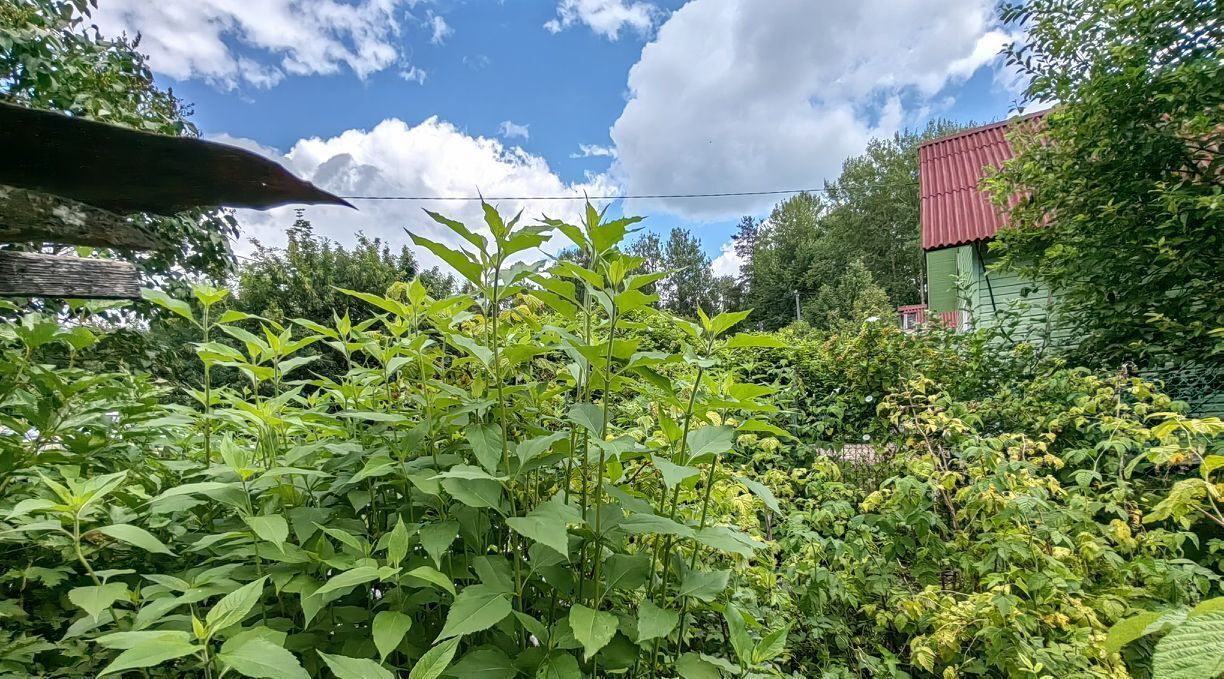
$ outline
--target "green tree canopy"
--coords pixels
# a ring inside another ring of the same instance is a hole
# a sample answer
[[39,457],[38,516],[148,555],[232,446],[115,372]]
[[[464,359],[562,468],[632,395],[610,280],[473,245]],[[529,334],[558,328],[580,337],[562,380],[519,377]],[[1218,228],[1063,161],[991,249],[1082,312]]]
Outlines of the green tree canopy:
[[284,250],[259,246],[252,258],[240,268],[234,308],[281,322],[301,317],[320,323],[330,323],[334,317],[348,314],[355,323],[372,316],[371,306],[338,291],[342,289],[385,295],[394,283],[409,280],[418,275],[435,298],[448,295],[454,285],[453,279],[436,268],[422,272],[412,252],[405,245],[396,253],[383,241],[358,234],[356,246],[349,249],[317,236],[309,221],[300,217],[288,231],[288,241]]
[[803,298],[811,298],[852,270],[852,263],[858,261],[883,291],[890,306],[916,303],[921,300],[923,261],[920,239],[920,206],[918,184],[918,148],[923,143],[961,129],[963,125],[945,120],[934,120],[921,131],[903,131],[891,137],[870,140],[864,154],[845,160],[838,178],[826,183],[823,195],[799,194],[780,203],[763,223],[744,217],[734,238],[736,250],[745,261],[742,273],[754,319],[766,329],[779,328],[795,320],[795,291]]
[[1046,282],[1060,294],[1060,310],[1078,339],[1081,358],[1110,363],[1131,359],[1147,365],[1173,360],[1219,361],[1224,344],[1219,329],[1224,323],[1224,194],[1220,149],[1224,142],[1224,32],[1218,2],[1198,0],[1033,0],[1005,7],[1004,17],[1027,37],[1007,49],[1009,61],[1029,79],[1024,102],[1060,101],[1036,132],[1015,140],[1020,152],[992,181],[999,202],[1021,197],[1011,212],[1011,228],[1002,232],[992,248],[1003,255],[1003,264]]
[[891,320],[895,315],[894,305],[890,302],[887,292],[875,282],[871,272],[862,261],[856,259],[851,262],[842,276],[820,287],[813,298],[802,307],[804,321],[815,328],[827,330],[839,330],[857,324],[870,317],[876,317],[882,320]]
[[663,307],[675,314],[691,318],[696,317],[698,308],[709,311],[716,306],[713,296],[714,276],[710,268],[710,260],[702,248],[699,240],[686,228],[673,228],[664,247],[664,268],[672,270],[671,274],[661,281],[660,289]]

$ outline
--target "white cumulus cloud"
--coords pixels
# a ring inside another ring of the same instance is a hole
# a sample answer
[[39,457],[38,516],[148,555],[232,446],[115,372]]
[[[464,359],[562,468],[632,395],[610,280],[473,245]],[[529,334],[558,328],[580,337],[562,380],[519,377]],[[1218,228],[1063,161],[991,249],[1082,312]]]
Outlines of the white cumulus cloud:
[[570,158],[608,157],[615,158],[617,154],[615,147],[594,144],[579,144],[579,151],[571,154]]
[[711,261],[711,269],[715,276],[729,276],[738,278],[740,274],[740,270],[744,260],[736,253],[734,246],[734,241],[727,241],[721,245],[720,254]]
[[507,139],[516,138],[529,139],[529,124],[519,124],[509,120],[505,120],[500,123],[499,130],[499,134]]
[[553,33],[557,33],[578,23],[584,24],[597,34],[611,40],[617,40],[622,29],[628,27],[643,35],[648,34],[661,12],[656,6],[649,2],[618,0],[562,0],[557,7],[557,17],[545,23],[544,28]]
[[[339,195],[420,196],[475,196],[478,191],[491,199],[500,196],[607,195],[617,190],[605,175],[589,176],[585,182],[569,183],[559,177],[543,158],[491,138],[469,136],[447,122],[431,117],[415,125],[389,118],[368,130],[348,130],[334,137],[301,139],[286,153],[246,139],[217,134],[214,139],[248,148],[280,162],[297,175]],[[304,211],[317,233],[349,246],[358,231],[394,243],[409,243],[403,228],[458,247],[466,244],[430,219],[421,208],[440,212],[483,231],[480,204],[474,201],[434,201],[353,201],[360,211],[330,206],[309,206]],[[236,213],[242,228],[242,239],[234,248],[240,253],[250,253],[252,238],[272,247],[285,244],[285,230],[295,219],[295,208],[290,206],[264,211],[240,210]],[[499,200],[498,206],[505,214],[523,210],[525,223],[544,215],[571,220],[580,220],[583,201]],[[419,260],[429,266],[441,263],[434,255],[413,246]],[[559,238],[544,247],[551,253],[563,245]]]
[[[860,0],[856,2],[819,3],[808,0],[693,0],[671,14],[628,74],[628,104],[610,130],[618,155],[612,171],[630,193],[700,193],[815,188],[836,175],[844,158],[862,152],[869,137],[890,134],[916,118],[919,109],[946,98],[945,85],[960,82],[991,62],[1007,39],[994,16],[995,0]],[[703,200],[661,200],[628,205],[628,211],[663,210],[697,219],[725,219],[766,209],[777,200],[770,198],[714,198]]]
[[274,86],[288,75],[334,74],[345,68],[362,79],[402,61],[398,39],[402,14],[414,0],[106,0],[93,15],[103,34],[142,34],[141,49],[149,54],[152,69],[177,79],[203,79],[221,88]]

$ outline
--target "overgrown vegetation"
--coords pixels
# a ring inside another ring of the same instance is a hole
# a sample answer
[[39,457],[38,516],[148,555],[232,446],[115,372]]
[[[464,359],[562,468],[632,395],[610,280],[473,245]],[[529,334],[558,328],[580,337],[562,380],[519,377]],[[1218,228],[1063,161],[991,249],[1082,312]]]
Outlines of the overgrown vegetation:
[[1125,1],[1093,0],[1042,0],[1007,6],[1003,16],[1029,36],[1008,51],[1009,61],[1029,79],[1024,101],[1061,101],[1037,129],[1017,138],[1021,153],[993,180],[1000,202],[1021,196],[1011,215],[1013,225],[991,247],[1032,279],[1047,281],[1060,295],[1060,311],[1078,336],[1080,360],[1112,363],[1131,361],[1157,366],[1173,361],[1221,365],[1224,335],[1219,329],[1224,315],[1224,204],[1221,194],[1224,93],[1224,32],[1217,3],[1198,0]]
[[[688,321],[656,309],[644,289],[662,274],[634,274],[641,261],[616,249],[634,220],[605,221],[591,208],[585,225],[520,226],[489,207],[480,232],[435,214],[471,247],[466,253],[414,236],[463,275],[472,292],[438,300],[415,278],[399,298],[350,292],[372,309],[368,320],[278,322],[222,308],[227,291],[198,285],[190,303],[150,290],[147,297],[195,328],[204,382],[187,389],[195,406],[166,405],[165,388],[140,375],[82,369],[75,361],[98,338],[88,327],[33,314],[4,328],[1,538],[5,556],[0,669],[13,676],[92,676],[134,671],[149,676],[351,677],[816,676],[1117,676],[1170,662],[1147,637],[1108,636],[1111,625],[1139,614],[1165,625],[1218,591],[1218,537],[1198,517],[1224,522],[1213,505],[1223,423],[1179,415],[1179,406],[1134,377],[1102,376],[1038,359],[1025,344],[1004,351],[993,334],[908,333],[870,321],[840,334],[734,334],[744,312]],[[562,259],[547,270],[518,260],[555,230],[572,239],[587,265]],[[345,356],[345,372],[333,379],[310,370],[325,349]],[[855,481],[852,468],[867,463],[885,471],[878,483]],[[225,368],[243,376],[234,385],[217,385],[212,373]]]

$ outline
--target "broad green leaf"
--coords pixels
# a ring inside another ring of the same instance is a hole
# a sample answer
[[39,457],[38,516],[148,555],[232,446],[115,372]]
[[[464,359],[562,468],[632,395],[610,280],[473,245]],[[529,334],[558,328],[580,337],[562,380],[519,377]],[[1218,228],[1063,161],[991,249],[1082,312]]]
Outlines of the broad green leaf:
[[397,647],[412,626],[412,617],[396,611],[382,611],[375,615],[372,624],[372,632],[373,640],[381,658],[385,661],[386,657]]
[[160,553],[174,556],[174,553],[152,534],[142,528],[129,524],[116,524],[95,529],[94,530],[113,538],[151,552]]
[[767,508],[777,514],[782,514],[781,509],[777,500],[770,489],[763,484],[751,479],[740,476],[734,476],[736,480],[747,488],[764,503]]
[[767,433],[773,436],[792,439],[796,438],[791,433],[775,425],[753,419],[742,422],[737,428],[737,431],[751,433],[757,432],[762,433]]
[[669,490],[674,488],[681,483],[690,478],[696,477],[701,474],[701,470],[695,467],[679,465],[673,463],[665,458],[655,455],[651,456],[653,466],[661,473],[664,484]]
[[214,605],[208,612],[205,619],[210,633],[215,633],[241,621],[247,616],[262,597],[263,588],[268,576],[264,576],[229,593]]
[[680,656],[676,661],[674,666],[675,670],[682,679],[722,679],[722,674],[716,666],[703,659],[697,653],[689,652]]
[[757,665],[767,662],[780,655],[785,649],[785,645],[790,626],[786,625],[765,635],[756,645],[752,652],[752,664]]
[[441,568],[442,562],[442,556],[448,552],[450,546],[459,534],[460,526],[458,522],[449,520],[436,523],[426,524],[419,528],[418,535],[422,546],[432,559],[437,567]]
[[1205,600],[1201,602],[1189,611],[1188,618],[1224,610],[1224,597],[1216,597],[1214,598]]
[[744,320],[751,314],[751,310],[746,311],[724,312],[717,315],[707,323],[703,323],[708,331],[711,335],[718,336],[725,332]]
[[230,290],[226,288],[220,288],[204,283],[198,283],[191,286],[192,293],[205,307],[210,307],[223,300],[230,295]]
[[399,567],[408,552],[409,542],[409,534],[405,523],[401,518],[390,532],[387,541],[387,556],[389,564],[394,567]]
[[[221,653],[227,653],[233,651],[252,640],[259,639],[269,641],[275,645],[283,647],[287,639],[287,633],[264,626],[258,626],[245,629],[227,638],[220,649]],[[199,620],[193,619],[193,624]]]
[[410,315],[411,311],[403,304],[396,300],[368,293],[341,288],[335,288],[342,293],[354,297],[396,316],[405,317]]
[[181,631],[158,630],[156,631],[127,631],[108,634],[95,639],[96,643],[105,648],[124,650],[130,649],[151,640],[157,640],[182,641],[188,644],[193,639],[189,632]]
[[481,466],[491,474],[496,474],[502,459],[502,447],[501,431],[499,426],[490,424],[475,424],[468,426],[465,430],[465,436],[472,448],[475,455]]
[[748,666],[753,663],[753,651],[755,647],[747,631],[746,621],[741,611],[736,606],[728,604],[724,611],[724,618],[726,622],[731,644],[739,660],[741,666]]
[[458,637],[488,629],[499,622],[512,612],[509,594],[484,584],[466,586],[458,595],[448,612],[445,624],[438,638],[440,640]]
[[1158,642],[1152,657],[1152,675],[1160,679],[1205,679],[1209,677],[1218,677],[1224,670],[1224,610],[1187,618],[1186,622],[1171,631]]
[[577,658],[568,653],[561,651],[553,651],[539,666],[535,675],[535,679],[582,679],[582,675]]
[[444,478],[441,482],[442,487],[454,498],[467,506],[477,508],[498,508],[502,497],[503,487],[499,481],[484,479]]
[[409,421],[406,416],[396,413],[373,411],[344,411],[339,413],[339,417],[375,422],[400,423]]
[[604,436],[604,429],[602,415],[602,409],[597,405],[590,403],[580,403],[574,405],[569,412],[569,419],[585,428],[597,439],[603,440]]
[[676,596],[689,596],[707,602],[713,601],[721,593],[726,589],[729,579],[730,571],[725,570],[711,571],[705,571],[689,570],[683,577]]
[[191,308],[190,304],[185,301],[174,298],[161,290],[146,288],[140,290],[143,299],[152,302],[161,307],[198,325]]
[[447,576],[434,568],[427,566],[419,566],[405,573],[405,576],[416,578],[434,584],[453,595],[456,593],[456,589],[451,579]]
[[515,453],[519,461],[520,466],[526,465],[531,460],[549,450],[554,443],[568,436],[568,432],[557,432],[549,435],[533,438],[528,440],[519,442],[515,448]]
[[465,251],[452,249],[440,243],[409,232],[410,237],[416,245],[423,247],[429,250],[440,258],[466,279],[478,287],[483,283],[482,277],[483,269],[473,256]]
[[126,480],[127,472],[122,471],[91,478],[80,484],[80,498],[85,500],[81,505],[82,510],[100,501],[120,486]]
[[1164,614],[1161,612],[1148,611],[1122,620],[1114,624],[1109,631],[1104,646],[1107,653],[1115,653],[1120,651],[1124,646],[1148,633],[1147,629],[1150,624],[1160,618]]
[[57,506],[57,503],[51,500],[34,498],[23,500],[17,503],[10,511],[5,520],[11,520],[25,515],[35,511],[43,511]]
[[246,523],[259,538],[272,543],[279,548],[283,546],[288,539],[289,529],[286,519],[279,515],[257,515],[246,518]]
[[455,334],[451,333],[446,335],[447,341],[456,347],[463,350],[480,361],[485,367],[491,367],[494,356],[493,351],[489,348],[464,335]]
[[639,643],[652,639],[666,637],[678,624],[679,614],[673,611],[661,608],[648,600],[644,600],[639,606],[637,626],[638,639]]
[[332,672],[336,675],[337,679],[395,679],[394,674],[383,667],[378,663],[372,660],[327,654],[321,651],[317,651]]
[[620,528],[632,534],[651,534],[672,535],[683,538],[690,538],[694,536],[693,529],[668,518],[650,514],[634,514],[624,519],[620,524]]
[[315,525],[326,534],[352,550],[357,554],[364,554],[365,550],[364,541],[349,533],[342,530],[326,527],[316,523]]
[[571,608],[569,615],[569,620],[574,636],[583,646],[585,659],[590,660],[596,653],[610,642],[615,635],[618,622],[617,617],[613,613],[591,609],[580,604],[574,604]]
[[548,546],[568,560],[568,535],[567,524],[583,524],[583,519],[576,509],[568,505],[558,496],[550,500],[540,504],[524,517],[514,517],[506,520],[506,524],[517,533]]
[[649,577],[650,559],[647,554],[621,554],[617,553],[605,558],[603,565],[603,574],[604,586],[606,590],[620,589],[625,590],[633,590],[645,584]]
[[223,651],[218,657],[222,662],[231,667],[240,674],[249,677],[265,679],[311,679],[309,675],[302,666],[296,656],[281,646],[265,638],[251,638],[237,646]]
[[[443,674],[451,663],[460,641],[459,636],[443,641],[433,647],[420,658],[410,671],[408,679],[436,679]],[[471,675],[458,675],[466,677]]]
[[766,546],[741,532],[724,526],[708,526],[697,531],[695,535],[697,541],[706,546],[721,551],[740,555],[746,558],[751,557],[756,550]]
[[108,609],[115,601],[128,598],[128,590],[126,585],[122,583],[109,583],[103,585],[79,587],[69,591],[68,597],[71,602],[82,609],[91,616],[96,618],[100,613]]
[[479,467],[464,464],[456,465],[449,469],[438,473],[433,478],[438,480],[447,479],[459,479],[471,481],[478,481],[480,480],[502,482],[507,481],[510,477],[499,476],[495,476],[484,470]]
[[687,456],[690,461],[709,455],[716,455],[724,453],[731,449],[734,435],[734,428],[723,425],[710,425],[689,432],[687,439]]
[[513,679],[520,673],[511,658],[499,649],[493,648],[473,650],[468,653],[450,668],[448,675],[464,679]]
[[254,319],[263,320],[262,317],[231,309],[225,311],[216,321],[217,324],[227,324]]
[[333,591],[346,590],[358,585],[379,579],[379,569],[375,566],[360,566],[341,573],[329,579],[325,584],[315,591],[314,596],[318,597]]
[[1206,455],[1200,465],[1200,472],[1203,478],[1207,479],[1214,470],[1224,467],[1224,455]]
[[221,482],[201,482],[197,483],[185,484],[168,489],[157,496],[150,500],[150,504],[181,495],[197,494],[209,495],[216,492],[240,488],[239,484],[235,483]]
[[100,672],[99,676],[135,669],[155,666],[168,661],[202,651],[202,647],[190,643],[177,636],[152,637],[135,644],[120,654],[105,668]]

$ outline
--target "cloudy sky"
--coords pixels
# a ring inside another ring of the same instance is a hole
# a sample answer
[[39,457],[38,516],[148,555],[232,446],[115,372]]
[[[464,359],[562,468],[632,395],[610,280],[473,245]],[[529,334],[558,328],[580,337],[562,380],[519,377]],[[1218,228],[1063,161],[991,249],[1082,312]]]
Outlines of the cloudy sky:
[[[161,84],[195,105],[194,121],[207,136],[261,151],[329,190],[344,195],[483,196],[504,197],[766,191],[819,187],[872,137],[921,126],[934,117],[983,122],[1006,117],[1015,98],[997,53],[1009,38],[993,14],[994,0],[314,0],[101,0],[94,19],[105,34],[137,33]],[[663,233],[678,224],[693,229],[723,274],[735,271],[726,245],[740,215],[765,216],[778,197],[633,200],[614,203],[612,210],[647,215],[646,228]],[[405,229],[442,236],[420,210],[426,206],[475,223],[478,207],[467,202],[356,202],[361,212],[319,206],[306,211],[319,233],[348,244],[358,231],[400,243]],[[245,252],[252,237],[272,246],[282,243],[294,210],[285,208],[266,212],[241,211]],[[576,202],[501,200],[502,209],[564,218],[576,213]]]

